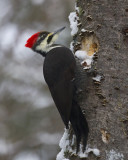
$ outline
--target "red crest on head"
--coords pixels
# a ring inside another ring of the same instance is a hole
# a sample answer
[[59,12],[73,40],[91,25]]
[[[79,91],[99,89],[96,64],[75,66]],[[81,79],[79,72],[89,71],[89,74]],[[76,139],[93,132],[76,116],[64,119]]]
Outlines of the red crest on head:
[[27,41],[25,45],[25,47],[32,48],[35,43],[36,42],[40,32],[36,32],[38,33],[33,34]]

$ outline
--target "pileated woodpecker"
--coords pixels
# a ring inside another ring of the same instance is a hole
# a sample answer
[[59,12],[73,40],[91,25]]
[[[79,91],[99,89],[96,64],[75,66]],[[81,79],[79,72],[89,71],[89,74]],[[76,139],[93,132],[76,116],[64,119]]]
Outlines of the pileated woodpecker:
[[71,122],[74,132],[76,136],[77,148],[77,153],[79,150],[79,146],[82,141],[83,147],[83,151],[85,150],[87,142],[88,134],[89,131],[88,124],[82,112],[80,107],[75,99],[75,95],[76,91],[75,82],[74,83],[75,75],[76,63],[75,58],[71,50],[59,44],[54,44],[55,40],[57,39],[60,32],[66,28],[64,27],[54,32],[50,32],[44,31],[36,33],[30,37],[27,41],[25,46],[30,48],[34,51],[40,54],[44,57],[45,57],[43,68],[44,77],[47,84],[51,93],[53,99],[57,108],[66,127],[68,130],[69,121]]

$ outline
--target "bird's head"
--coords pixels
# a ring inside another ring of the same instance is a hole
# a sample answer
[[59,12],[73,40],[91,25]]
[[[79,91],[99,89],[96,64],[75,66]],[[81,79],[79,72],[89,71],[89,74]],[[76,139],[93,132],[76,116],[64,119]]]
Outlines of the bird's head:
[[32,35],[27,41],[25,45],[26,47],[30,48],[36,52],[41,53],[39,54],[47,53],[51,48],[53,44],[57,39],[60,32],[66,28],[64,27],[61,28],[54,32],[50,32],[44,31],[38,32]]

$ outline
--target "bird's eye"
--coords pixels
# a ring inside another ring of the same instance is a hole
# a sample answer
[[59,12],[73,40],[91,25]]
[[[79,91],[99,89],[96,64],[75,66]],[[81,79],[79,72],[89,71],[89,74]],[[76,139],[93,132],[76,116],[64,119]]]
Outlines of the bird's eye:
[[51,35],[50,37],[49,35],[47,42],[50,43],[53,37],[53,35]]

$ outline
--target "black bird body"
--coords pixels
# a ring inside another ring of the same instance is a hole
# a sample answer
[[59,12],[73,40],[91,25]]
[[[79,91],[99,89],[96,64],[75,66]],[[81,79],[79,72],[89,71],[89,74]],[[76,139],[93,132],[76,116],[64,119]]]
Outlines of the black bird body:
[[[55,48],[48,52],[44,61],[44,65],[43,69],[44,75],[45,80],[48,85],[50,91],[57,108],[66,127],[67,128],[68,128],[69,120],[71,123],[74,131],[76,135],[77,141],[77,150],[78,150],[81,139],[83,136],[83,143],[85,147],[87,142],[88,131],[89,131],[87,123],[81,110],[75,99],[75,94],[76,88],[74,79],[75,79],[76,62],[73,53],[68,48],[61,46]],[[56,59],[55,61],[52,59]]]
[[38,32],[28,39],[26,46],[27,47],[31,48],[36,52],[40,54],[45,57],[43,68],[44,77],[47,84],[51,93],[53,99],[57,108],[66,127],[67,129],[70,121],[76,136],[77,148],[77,153],[79,149],[80,142],[82,142],[83,146],[83,151],[85,150],[87,142],[88,134],[89,130],[87,122],[82,112],[80,107],[77,102],[75,98],[76,94],[75,78],[76,64],[75,58],[71,50],[63,46],[59,45],[54,45],[53,42],[54,42],[56,38],[56,34],[65,28],[61,28],[61,29],[51,33],[49,32]]
[[73,84],[73,80],[75,77],[75,70],[76,64],[74,56],[70,50],[68,48],[64,47],[57,47],[48,52],[44,61],[43,71],[45,80],[48,85],[50,91],[54,101],[57,107],[63,121],[66,126],[66,128],[68,128],[68,124],[69,122],[71,109],[72,105],[73,93],[73,88],[74,88]]

